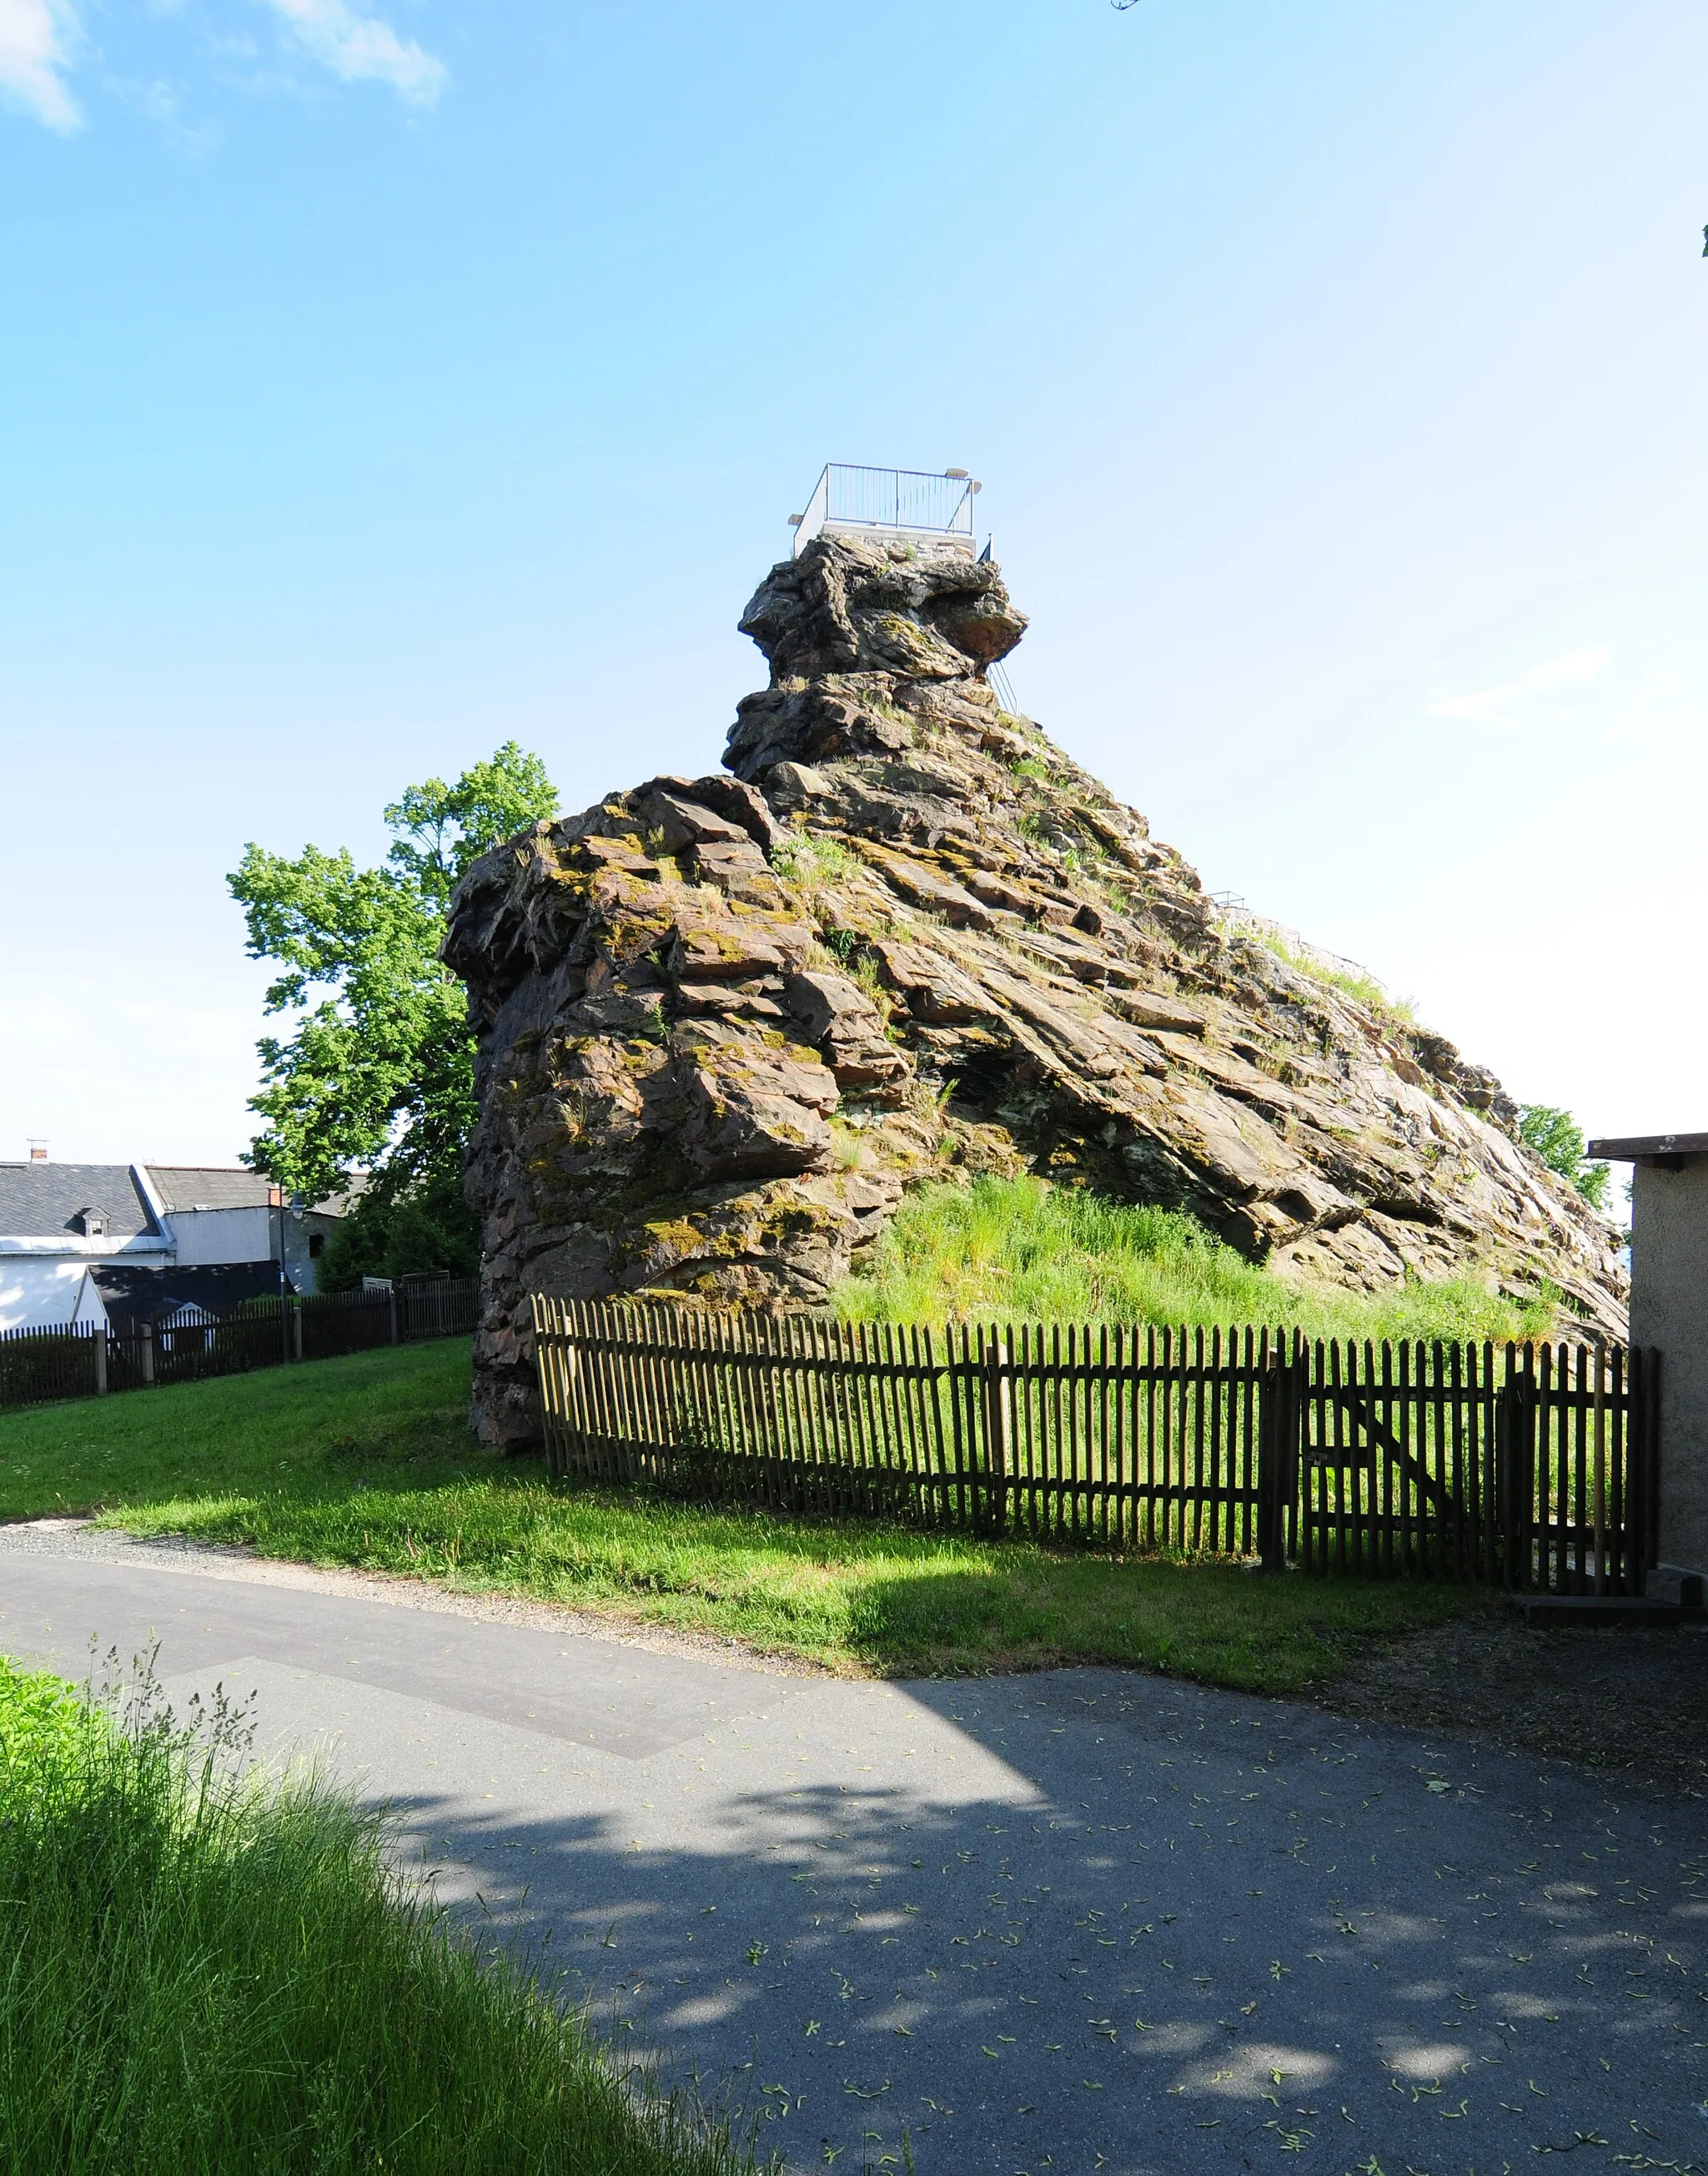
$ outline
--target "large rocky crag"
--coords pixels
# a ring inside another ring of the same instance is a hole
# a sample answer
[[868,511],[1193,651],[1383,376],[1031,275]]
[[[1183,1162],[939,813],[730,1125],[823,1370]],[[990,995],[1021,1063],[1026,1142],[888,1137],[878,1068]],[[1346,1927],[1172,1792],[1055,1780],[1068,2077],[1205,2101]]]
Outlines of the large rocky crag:
[[954,552],[819,538],[766,578],[741,623],[770,661],[771,685],[742,702],[719,775],[654,780],[514,839],[474,865],[454,897],[444,957],[468,984],[483,1111],[469,1161],[468,1195],[484,1221],[485,1302],[476,1345],[476,1424],[488,1441],[522,1443],[538,1432],[526,1329],[528,1295],[668,1291],[727,1304],[821,1304],[913,1183],[958,1173],[1031,1169],[1118,1197],[1187,1208],[1243,1251],[1283,1271],[1373,1291],[1406,1279],[1474,1273],[1517,1293],[1550,1280],[1591,1325],[1622,1331],[1624,1287],[1609,1228],[1514,1136],[1515,1110],[1493,1077],[1446,1042],[1221,923],[1191,868],[1025,719],[1003,711],[986,675],[1025,630],[995,568]]

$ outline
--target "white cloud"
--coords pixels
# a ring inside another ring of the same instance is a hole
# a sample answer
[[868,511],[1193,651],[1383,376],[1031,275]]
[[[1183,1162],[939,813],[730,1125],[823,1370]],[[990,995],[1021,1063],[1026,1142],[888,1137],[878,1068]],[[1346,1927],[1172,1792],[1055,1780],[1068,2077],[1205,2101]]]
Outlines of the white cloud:
[[[448,75],[444,65],[411,40],[404,39],[383,19],[356,14],[341,0],[269,0],[269,3],[286,22],[300,46],[342,80],[373,79],[388,83],[405,101],[423,106],[433,106]],[[0,10],[19,1],[0,0]]]
[[1441,718],[1484,721],[1499,719],[1502,714],[1554,688],[1587,682],[1597,677],[1610,661],[1611,653],[1604,649],[1586,649],[1569,653],[1537,665],[1509,682],[1463,696],[1439,695],[1430,704],[1431,714]]
[[49,127],[68,132],[80,125],[81,116],[63,79],[79,27],[66,0],[0,0],[0,91],[19,102]]

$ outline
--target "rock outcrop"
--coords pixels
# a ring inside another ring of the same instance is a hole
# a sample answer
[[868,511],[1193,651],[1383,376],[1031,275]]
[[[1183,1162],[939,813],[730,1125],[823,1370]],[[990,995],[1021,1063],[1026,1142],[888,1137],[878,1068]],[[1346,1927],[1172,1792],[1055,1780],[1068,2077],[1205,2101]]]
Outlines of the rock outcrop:
[[467,1186],[484,1223],[486,1297],[477,1351],[476,1425],[489,1441],[526,1441],[537,1430],[525,1326],[527,1294],[671,1290],[730,1304],[819,1305],[914,1183],[959,1172],[1021,1171],[1189,1210],[1248,1255],[1281,1270],[1364,1289],[1471,1272],[1523,1293],[1549,1280],[1590,1325],[1619,1335],[1624,1293],[1611,1229],[1519,1141],[1500,1085],[1446,1042],[1221,924],[1193,869],[1025,719],[1003,711],[986,674],[1024,633],[996,568],[955,552],[821,539],[766,578],[741,623],[770,661],[771,685],[741,703],[721,774],[655,779],[513,840],[472,867],[454,898],[444,958],[468,984],[482,1103]]

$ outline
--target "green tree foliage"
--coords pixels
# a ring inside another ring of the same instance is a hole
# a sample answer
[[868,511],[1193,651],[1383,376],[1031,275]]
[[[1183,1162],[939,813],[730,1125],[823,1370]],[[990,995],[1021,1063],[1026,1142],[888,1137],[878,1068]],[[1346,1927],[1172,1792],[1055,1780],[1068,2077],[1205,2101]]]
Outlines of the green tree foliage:
[[1519,1127],[1520,1136],[1553,1172],[1571,1183],[1596,1209],[1604,1211],[1610,1173],[1608,1165],[1585,1161],[1585,1136],[1569,1112],[1548,1106],[1520,1106]]
[[228,886],[245,912],[250,956],[277,962],[281,971],[265,994],[269,1015],[296,1015],[295,1033],[259,1041],[264,1085],[249,1106],[265,1121],[244,1160],[313,1200],[337,1193],[356,1172],[370,1178],[350,1230],[332,1244],[327,1284],[356,1281],[364,1270],[470,1267],[475,1234],[460,1193],[462,1153],[476,1113],[462,987],[438,959],[449,895],[467,865],[496,843],[556,811],[557,796],[541,760],[510,741],[449,785],[436,778],[409,787],[383,813],[394,839],[385,866],[361,869],[346,849],[330,855],[310,845],[293,859],[250,844]]
[[439,1270],[460,1278],[478,1273],[480,1250],[478,1223],[464,1200],[460,1163],[433,1166],[405,1189],[394,1191],[381,1185],[363,1194],[329,1234],[318,1268],[318,1289],[333,1292],[355,1289],[368,1276],[393,1278]]

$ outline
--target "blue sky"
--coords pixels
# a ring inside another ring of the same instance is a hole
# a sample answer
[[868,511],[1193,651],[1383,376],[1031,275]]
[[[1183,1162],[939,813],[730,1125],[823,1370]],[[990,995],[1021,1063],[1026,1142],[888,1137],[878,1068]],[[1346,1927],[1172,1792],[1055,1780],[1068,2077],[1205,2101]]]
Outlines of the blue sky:
[[1698,998],[1708,702],[1707,14],[1683,0],[1449,0],[1432,8],[1247,0],[849,0],[362,6],[347,0],[0,0],[0,1158],[45,1135],[58,1156],[228,1160],[246,1141],[262,982],[221,882],[248,840],[381,851],[383,802],[515,737],[544,754],[570,806],[658,770],[713,768],[737,698],[763,676],[734,623],[825,459],[974,470],[1000,560],[1034,627],[1010,666],[1022,704],[1223,888],[1372,967],[1514,1090],[1613,1130],[1708,1124],[1708,1018]]

